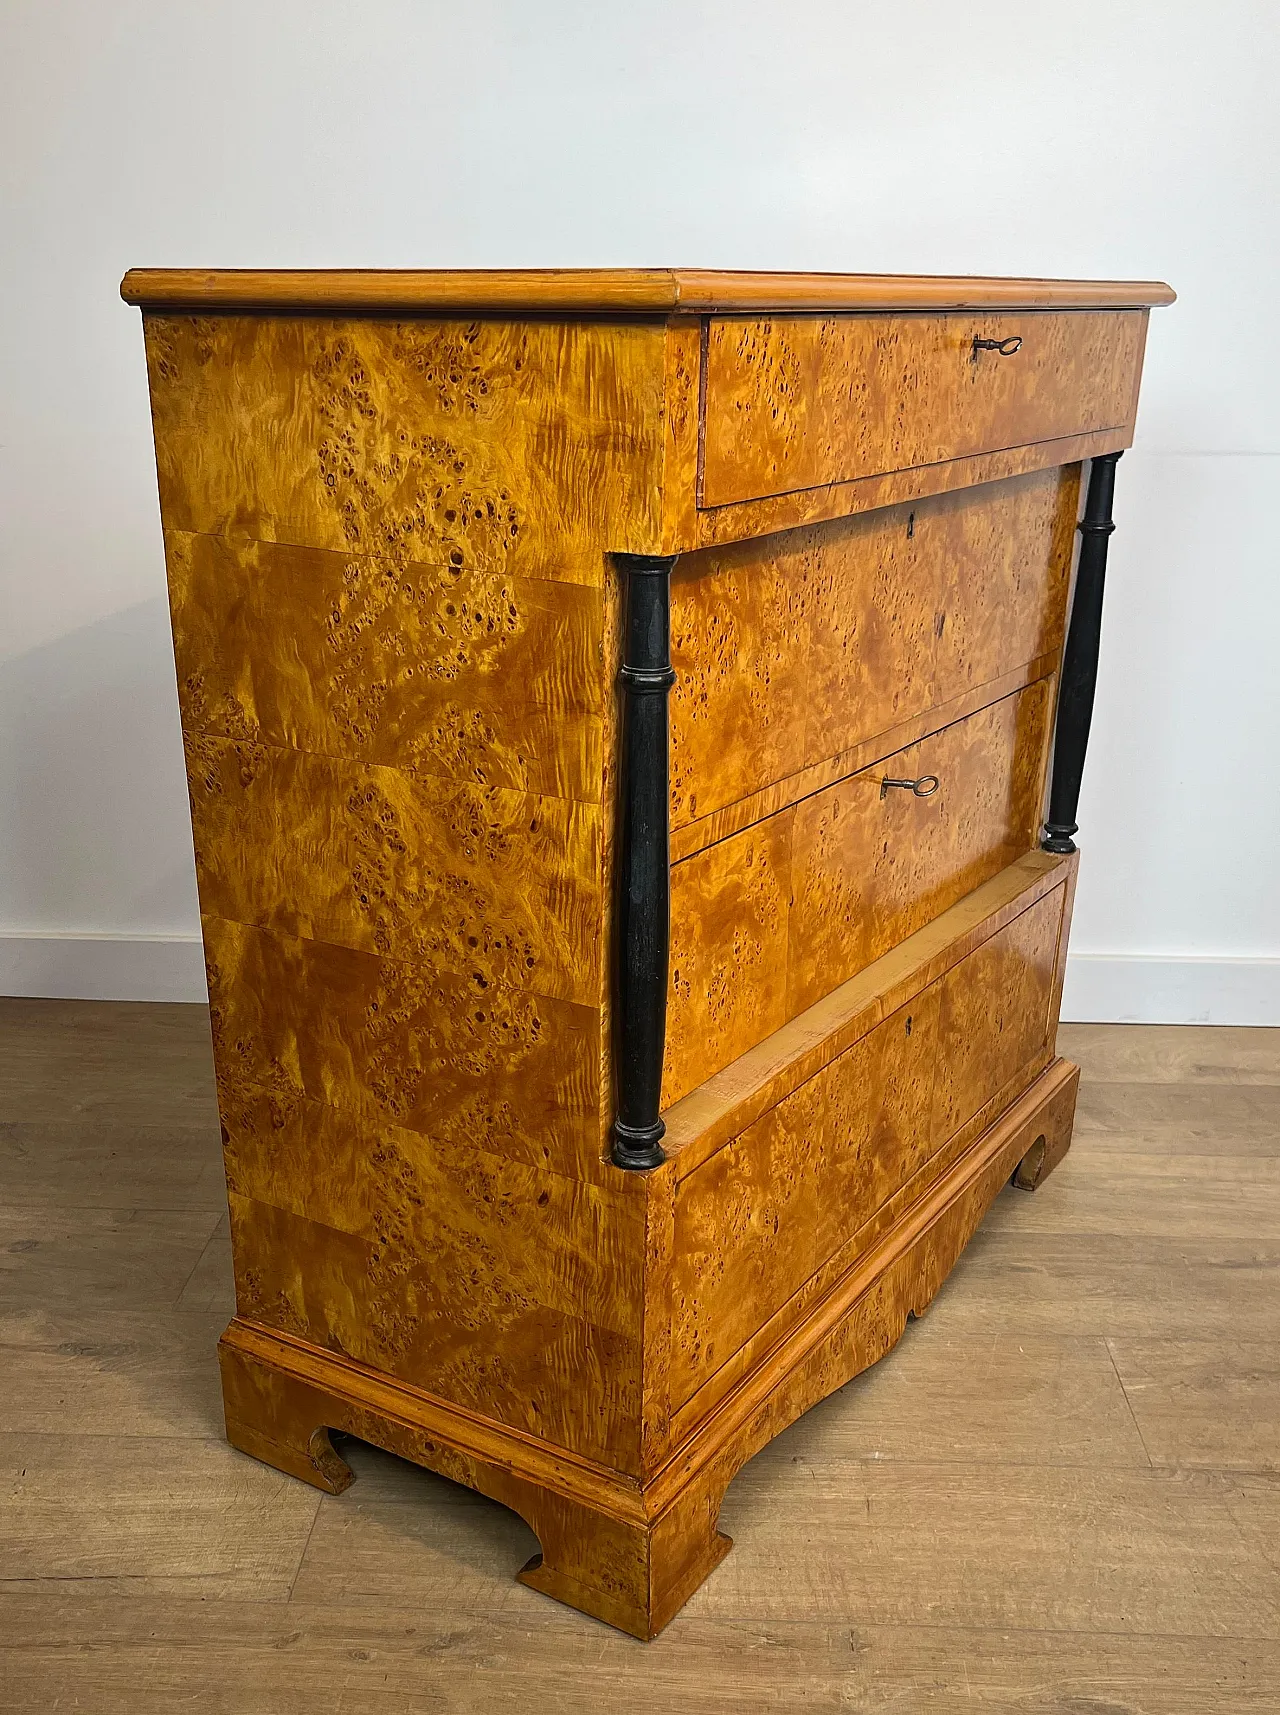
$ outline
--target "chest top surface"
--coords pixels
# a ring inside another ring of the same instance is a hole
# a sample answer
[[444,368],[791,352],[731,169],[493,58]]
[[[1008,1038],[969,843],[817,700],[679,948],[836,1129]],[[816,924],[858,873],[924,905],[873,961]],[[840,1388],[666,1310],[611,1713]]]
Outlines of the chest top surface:
[[128,272],[120,288],[125,301],[149,309],[248,309],[430,313],[566,314],[571,315],[756,313],[891,310],[1144,308],[1173,302],[1174,292],[1158,281],[1109,281],[684,269],[420,270],[245,270],[141,268]]

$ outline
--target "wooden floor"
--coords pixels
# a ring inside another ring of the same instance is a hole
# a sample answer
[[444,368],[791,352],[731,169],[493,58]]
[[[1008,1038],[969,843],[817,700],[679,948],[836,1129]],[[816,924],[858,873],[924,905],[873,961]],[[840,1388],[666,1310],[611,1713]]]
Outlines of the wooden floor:
[[513,1583],[535,1542],[523,1522],[494,1504],[355,1442],[344,1449],[360,1480],[332,1499],[234,1452],[222,1442],[213,1344],[232,1307],[205,1013],[191,1007],[0,1001],[0,1708],[10,1715],[56,1711],[342,1715],[501,1710],[606,1711],[1033,1711],[1037,1715],[1251,1715],[1280,1710],[1280,1031],[1101,1027],[1064,1029],[1062,1048],[1084,1064],[1076,1148],[1034,1197],[1006,1190],[927,1316],[878,1368],[820,1406],[749,1464],[730,1489],[721,1520],[736,1548],[657,1643],[645,1647]]

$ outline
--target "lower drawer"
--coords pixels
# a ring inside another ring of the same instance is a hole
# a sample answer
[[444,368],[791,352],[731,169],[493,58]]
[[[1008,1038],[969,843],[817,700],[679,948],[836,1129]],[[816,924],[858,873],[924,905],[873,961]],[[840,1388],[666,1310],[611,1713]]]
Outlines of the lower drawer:
[[822,1271],[842,1274],[879,1232],[882,1220],[920,1195],[967,1139],[965,1130],[987,1125],[1029,1085],[1051,1055],[1056,967],[1067,888],[1059,884],[767,1111],[679,1182],[676,1205],[672,1402],[678,1409]]
[[[1050,680],[1041,680],[672,867],[671,967],[663,1105],[669,1106],[1032,847],[1038,824],[1051,701]],[[885,781],[932,778],[939,784],[927,797]]]

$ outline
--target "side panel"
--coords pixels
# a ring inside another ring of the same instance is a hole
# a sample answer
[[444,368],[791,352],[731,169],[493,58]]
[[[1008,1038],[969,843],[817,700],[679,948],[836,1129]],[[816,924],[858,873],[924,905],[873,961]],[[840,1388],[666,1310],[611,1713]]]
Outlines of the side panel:
[[217,318],[149,316],[146,325],[162,512],[169,529],[238,536],[356,554],[387,554],[409,562],[600,584],[604,551],[655,551],[660,545],[664,331],[660,324],[346,319],[230,315]]
[[603,592],[586,586],[402,560],[389,555],[357,555],[248,539],[170,530],[166,540],[179,693],[185,730],[413,770],[445,779],[597,804],[601,796]]
[[387,321],[233,315],[147,319],[152,401],[242,1315],[373,1366],[460,1405],[629,1471],[639,1461],[645,1187],[603,1165],[607,850],[613,710],[610,550],[658,547],[665,336],[660,324]]

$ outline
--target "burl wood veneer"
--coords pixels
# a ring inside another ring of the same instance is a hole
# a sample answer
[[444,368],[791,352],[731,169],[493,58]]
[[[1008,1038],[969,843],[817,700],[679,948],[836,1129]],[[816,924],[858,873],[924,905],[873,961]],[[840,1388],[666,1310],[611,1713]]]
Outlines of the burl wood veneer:
[[[716,1517],[731,1476],[771,1435],[886,1352],[929,1301],[1003,1184],[1035,1185],[1068,1148],[1078,1072],[1053,1052],[1075,875],[1074,816],[1089,721],[1115,460],[1132,435],[1148,308],[1173,296],[1155,284],[681,273],[291,274],[143,271],[126,277],[124,297],[143,308],[232,1222],[238,1313],[221,1342],[228,1437],[239,1447],[331,1492],[351,1481],[329,1431],[353,1433],[492,1495],[524,1515],[542,1542],[524,1582],[645,1638],[659,1631],[729,1548]],[[1056,708],[1053,796],[1041,841]]]

